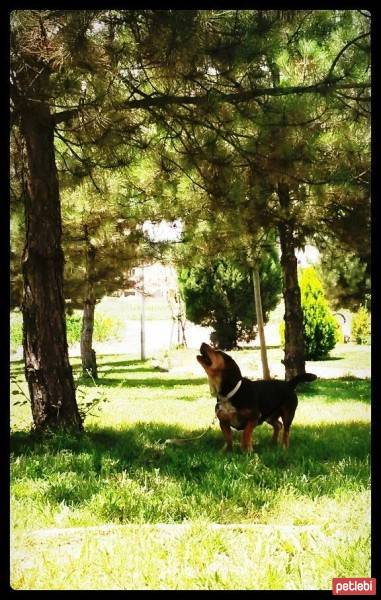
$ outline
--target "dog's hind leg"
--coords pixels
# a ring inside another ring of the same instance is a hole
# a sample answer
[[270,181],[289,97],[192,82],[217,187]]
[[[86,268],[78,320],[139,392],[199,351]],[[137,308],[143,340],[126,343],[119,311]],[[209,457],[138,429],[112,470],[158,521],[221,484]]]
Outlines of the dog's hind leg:
[[283,434],[282,443],[285,449],[288,449],[289,445],[290,428],[288,427],[284,427]]
[[272,442],[277,445],[278,441],[279,434],[282,428],[282,424],[277,415],[266,420],[273,427],[273,431]]
[[286,450],[289,446],[289,442],[290,430],[293,419],[295,414],[297,403],[297,398],[296,402],[291,403],[288,405],[281,407],[281,415],[284,427],[283,432],[282,444]]

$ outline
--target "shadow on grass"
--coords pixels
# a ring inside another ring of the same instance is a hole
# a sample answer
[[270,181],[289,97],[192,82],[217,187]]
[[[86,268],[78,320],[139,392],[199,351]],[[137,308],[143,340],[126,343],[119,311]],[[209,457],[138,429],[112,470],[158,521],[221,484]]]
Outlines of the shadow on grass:
[[222,434],[217,427],[207,433],[204,437],[185,446],[173,446],[162,443],[168,438],[190,438],[203,433],[161,423],[149,422],[132,425],[121,430],[90,428],[81,435],[58,435],[42,438],[38,436],[19,432],[11,436],[12,460],[12,480],[16,485],[18,480],[35,480],[32,489],[37,501],[61,511],[62,504],[80,508],[91,504],[100,522],[180,522],[204,515],[216,522],[240,522],[246,515],[252,515],[264,510],[265,514],[289,494],[314,500],[343,493],[353,494],[353,490],[367,489],[369,482],[370,426],[360,423],[313,426],[293,426],[291,434],[291,445],[288,451],[271,444],[271,427],[264,425],[255,430],[255,452],[251,455],[242,454],[237,443],[238,436],[234,436],[234,452],[228,455],[221,452],[223,444]]
[[24,363],[24,361],[22,360],[19,360],[15,361],[11,361],[10,364],[10,370],[11,374],[23,374],[25,370]]
[[[109,359],[109,355],[99,355],[97,358],[98,368],[108,367],[111,369],[116,368],[117,371],[122,370],[118,367],[126,368],[126,370],[137,371],[149,371],[154,370],[152,366],[147,365],[147,361],[135,360],[114,361],[106,360],[104,361],[102,357],[104,356],[105,359]],[[136,367],[132,369],[131,367]]]
[[[110,387],[133,388],[166,388],[170,389],[182,387],[189,387],[189,385],[205,385],[205,378],[185,378],[182,376],[177,378],[170,378],[166,379],[165,377],[155,378],[150,378],[138,379],[134,378],[130,380],[123,378],[109,378],[107,377],[96,380],[97,387]],[[82,378],[79,383],[81,386],[90,387],[95,387],[91,378]]]
[[[322,397],[327,404],[348,400],[370,404],[371,400],[369,383],[369,379],[361,379],[353,377],[344,377],[333,379],[319,379],[311,383],[300,384],[297,389],[298,396],[302,401],[302,396],[309,398],[318,396]],[[160,375],[160,377],[135,378],[127,379],[125,377],[115,378],[104,377],[97,380],[97,386],[104,387],[139,388],[138,387],[169,389],[191,386],[206,385],[206,377],[186,377],[182,375],[178,377],[170,377],[170,373]],[[85,378],[80,380],[80,386],[93,387],[94,385],[91,379]],[[153,369],[151,373],[157,373]],[[189,398],[190,401],[195,398]]]
[[[116,387],[131,388],[135,387],[160,388],[169,389],[180,386],[199,385],[203,385],[207,382],[205,377],[194,377],[190,378],[183,375],[178,377],[171,377],[169,372],[162,373],[157,377],[144,377],[144,374],[158,374],[158,368],[147,366],[144,362],[136,360],[125,360],[127,361],[107,362],[98,361],[98,378],[95,383],[99,387]],[[82,387],[94,387],[94,383],[91,377],[82,376],[82,369],[80,364],[76,364],[72,366],[74,375],[78,384]],[[12,375],[17,377],[24,374],[24,366],[22,360],[21,364],[16,366],[12,362],[11,371]],[[138,373],[142,373],[143,377],[138,379],[134,377],[130,379],[127,378],[129,373],[133,374]],[[122,375],[119,377],[109,377],[113,372]]]
[[97,360],[101,365],[122,366],[131,366],[140,365],[146,362],[139,359],[122,360],[116,361],[110,360],[110,357],[119,357],[121,354],[97,354]]
[[[116,361],[112,361],[106,360],[106,362],[103,362],[102,357],[97,357],[97,364],[99,377],[101,378],[103,374],[110,373],[114,371],[118,373],[135,373],[139,372],[144,373],[153,373],[158,369],[156,369],[145,361],[134,360]],[[82,370],[80,359],[78,359],[78,364],[72,364],[73,370],[80,371]],[[107,355],[105,358],[109,358]]]
[[[251,351],[249,352],[255,351],[259,353],[260,351],[260,346],[247,347],[241,346],[243,347],[238,347],[234,349],[239,352],[244,351]],[[273,350],[282,349],[281,345],[267,345],[266,348],[268,350]]]
[[[217,425],[202,438],[181,446],[165,445],[167,438],[192,438],[202,434],[205,430],[190,430],[166,424],[149,422],[132,425],[121,430],[94,428],[90,428],[79,435],[61,434],[46,436],[25,432],[15,432],[11,434],[11,450],[13,457],[54,455],[64,451],[70,451],[75,454],[88,453],[101,463],[101,457],[106,456],[117,459],[119,471],[132,466],[143,466],[149,469],[156,465],[169,468],[173,475],[187,475],[181,471],[181,464],[185,456],[198,456],[207,460],[215,457],[220,461],[227,461],[233,458],[250,460],[250,456],[243,455],[237,445],[232,455],[217,452],[223,448],[223,437]],[[268,466],[276,470],[283,469],[286,464],[289,469],[298,469],[309,460],[314,463],[316,471],[322,470],[326,472],[327,465],[332,465],[343,460],[357,459],[362,460],[366,459],[370,451],[370,424],[358,422],[342,423],[340,424],[292,425],[289,450],[285,451],[281,446],[274,446],[271,440],[272,428],[265,424],[254,430],[255,450],[254,455],[258,454]],[[235,431],[234,439],[238,444],[239,436]]]
[[118,373],[153,373],[157,372],[157,369],[153,367],[139,367],[135,368],[127,367],[121,367],[109,368],[103,369],[104,365],[98,366],[98,374],[101,379],[103,374],[108,374],[113,372]]

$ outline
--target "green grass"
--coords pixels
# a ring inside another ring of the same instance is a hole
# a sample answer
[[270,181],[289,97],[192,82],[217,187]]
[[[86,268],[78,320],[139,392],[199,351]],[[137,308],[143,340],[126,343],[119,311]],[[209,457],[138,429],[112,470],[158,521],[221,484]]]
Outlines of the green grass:
[[[173,371],[165,374],[154,369],[150,361],[141,362],[124,355],[99,357],[100,380],[97,387],[87,381],[80,385],[87,399],[104,394],[107,399],[94,416],[87,417],[85,433],[79,436],[59,435],[43,438],[29,433],[30,407],[16,404],[12,405],[12,492],[11,517],[13,550],[12,561],[12,586],[21,589],[330,589],[332,576],[370,576],[369,508],[370,504],[370,381],[351,378],[318,381],[299,386],[299,402],[288,452],[271,445],[271,428],[265,424],[255,431],[255,453],[248,457],[239,451],[238,434],[232,456],[221,454],[223,439],[216,424],[201,439],[184,446],[163,445],[166,438],[195,436],[204,432],[212,421],[214,408],[205,377],[194,362],[194,352],[179,351],[170,355]],[[56,536],[38,543],[32,533],[40,529],[98,526],[123,525],[118,535],[97,535],[85,529],[76,540],[69,532],[69,542],[64,543]],[[212,530],[212,523],[269,525],[271,530]],[[13,375],[24,390],[22,363],[13,363]],[[249,351],[237,352],[238,361],[250,365]],[[171,533],[154,527],[159,523],[173,523]],[[190,523],[189,530],[175,528],[180,523]],[[285,532],[277,528],[286,524],[291,528]],[[74,361],[75,371],[79,370],[79,361]],[[304,530],[305,525],[316,529]]]
[[[315,361],[308,361],[306,369],[313,372],[314,366],[325,367],[332,369],[339,369],[345,373],[349,373],[353,369],[365,369],[370,368],[370,345],[360,345],[349,343],[347,344],[337,344],[326,359]],[[284,353],[282,347],[274,347],[269,349],[268,354],[270,363],[279,364],[284,357]],[[252,354],[251,349],[243,352]],[[259,351],[257,361],[259,362]]]
[[[370,345],[359,345],[352,343],[346,344],[337,344],[335,348],[330,353],[329,357],[320,361],[315,361],[320,366],[332,368],[341,368],[347,370],[348,372],[352,369],[363,369],[370,368]],[[312,369],[315,362],[312,361],[308,363]]]
[[[357,531],[350,536],[342,532],[329,536],[318,530],[296,532],[284,530],[247,532],[243,529],[213,530],[205,523],[199,522],[186,529],[169,531],[151,527],[127,527],[105,536],[95,535],[91,530],[71,539],[70,545],[60,538],[59,547],[56,539],[43,539],[38,543],[29,540],[29,553],[20,554],[14,568],[14,580],[28,585],[28,589],[113,589],[142,590],[147,589],[192,590],[331,589],[331,575],[366,574],[370,571],[367,556],[369,552],[369,537]],[[44,567],[36,574],[41,563]],[[353,570],[354,563],[358,569]]]

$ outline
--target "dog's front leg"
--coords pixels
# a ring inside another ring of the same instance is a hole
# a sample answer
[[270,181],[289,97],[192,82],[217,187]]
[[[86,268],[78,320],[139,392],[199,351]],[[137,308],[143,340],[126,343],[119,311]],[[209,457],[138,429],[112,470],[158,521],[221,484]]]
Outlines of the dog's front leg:
[[241,444],[242,451],[246,453],[251,453],[253,448],[252,434],[257,421],[249,420],[246,425],[242,433]]
[[226,443],[224,449],[227,453],[232,451],[232,433],[231,428],[229,423],[225,421],[219,420],[220,427],[224,436],[224,438]]

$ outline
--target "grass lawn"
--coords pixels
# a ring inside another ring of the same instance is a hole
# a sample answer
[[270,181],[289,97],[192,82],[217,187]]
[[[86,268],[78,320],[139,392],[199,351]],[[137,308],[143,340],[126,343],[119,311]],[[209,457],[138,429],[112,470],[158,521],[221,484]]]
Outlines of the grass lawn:
[[[214,408],[206,379],[194,359],[195,352],[178,351],[171,356],[171,372],[158,372],[150,361],[142,362],[130,356],[99,356],[99,384],[81,382],[78,397],[86,401],[99,396],[107,399],[85,423],[86,431],[82,436],[58,435],[42,439],[29,433],[30,407],[17,404],[21,397],[12,394],[11,481],[12,587],[22,589],[330,589],[332,577],[370,576],[370,380],[350,378],[322,379],[299,386],[299,405],[291,432],[289,451],[271,446],[271,429],[266,423],[255,431],[255,452],[250,456],[241,454],[237,440],[233,455],[222,454],[223,438],[216,424],[200,439],[184,446],[163,445],[167,438],[196,436],[204,432],[213,420]],[[12,363],[12,391],[25,387],[22,362]],[[232,352],[249,377],[253,351]],[[350,351],[339,359],[345,372],[364,358]],[[79,360],[72,364],[79,373]]]

